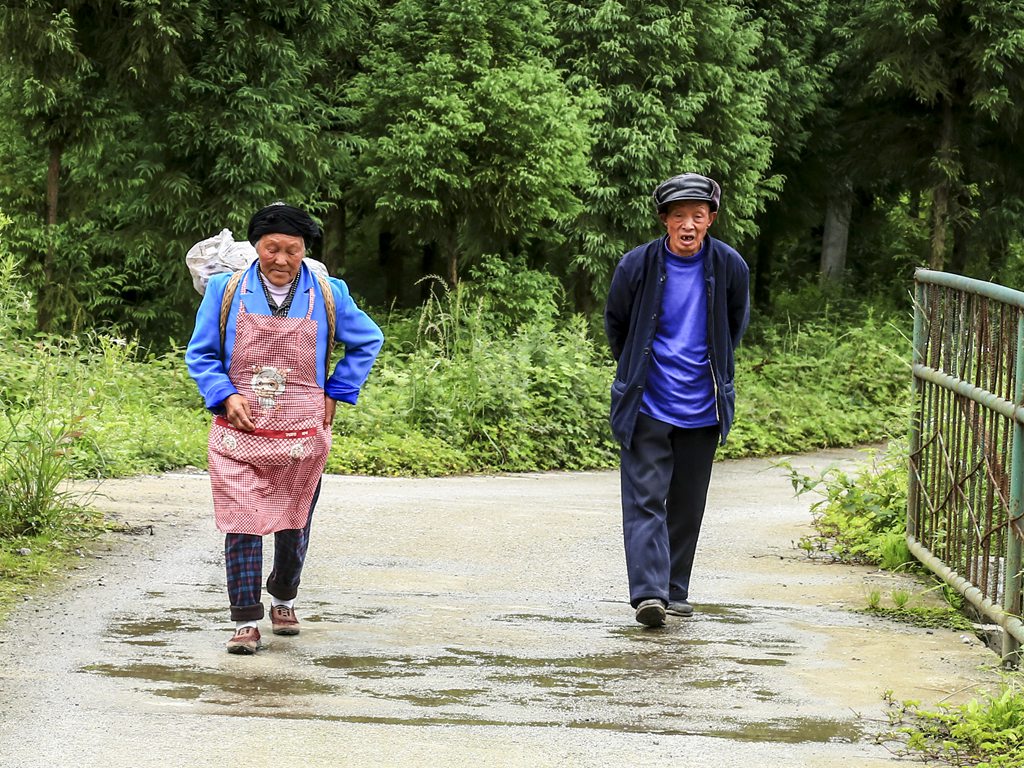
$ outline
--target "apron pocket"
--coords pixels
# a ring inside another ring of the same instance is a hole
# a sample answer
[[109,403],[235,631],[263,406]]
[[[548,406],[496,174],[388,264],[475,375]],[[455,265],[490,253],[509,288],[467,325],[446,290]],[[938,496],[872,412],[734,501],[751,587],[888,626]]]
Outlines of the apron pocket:
[[318,451],[317,441],[318,431],[311,435],[298,437],[270,437],[252,434],[215,423],[211,426],[209,449],[228,458],[255,466],[276,466],[292,464],[309,458]]

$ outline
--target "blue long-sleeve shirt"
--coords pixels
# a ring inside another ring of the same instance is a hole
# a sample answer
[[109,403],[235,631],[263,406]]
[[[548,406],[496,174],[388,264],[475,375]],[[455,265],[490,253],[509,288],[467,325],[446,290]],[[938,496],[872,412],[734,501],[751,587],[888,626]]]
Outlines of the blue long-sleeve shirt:
[[[227,377],[234,345],[237,313],[243,295],[241,281],[235,291],[226,325],[223,353],[220,338],[220,314],[223,297],[230,274],[226,273],[211,277],[198,312],[194,331],[186,350],[185,359],[189,374],[196,382],[207,408],[214,409],[220,407],[225,399],[238,391]],[[383,335],[379,327],[355,304],[343,280],[328,277],[336,307],[335,341],[344,345],[345,353],[326,382],[324,365],[317,366],[317,382],[328,397],[355,405],[360,390],[383,344]],[[299,284],[287,316],[303,318],[309,310],[308,292],[312,287],[316,297],[312,317],[317,323],[317,361],[326,357],[328,328],[326,311],[319,283],[304,263],[300,268]],[[254,260],[248,271],[244,296],[246,312],[265,315],[272,313],[258,278],[258,260]]]
[[704,274],[704,250],[686,258],[672,253],[666,245],[663,255],[665,280],[656,331],[651,343],[646,383],[640,408],[642,413],[669,424],[690,429],[715,425],[719,422],[714,382],[708,349],[708,324]]

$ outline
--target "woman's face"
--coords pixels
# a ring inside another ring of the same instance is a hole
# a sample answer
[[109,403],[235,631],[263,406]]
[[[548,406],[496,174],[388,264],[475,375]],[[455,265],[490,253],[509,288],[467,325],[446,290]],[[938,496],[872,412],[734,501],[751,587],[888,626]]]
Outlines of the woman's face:
[[294,279],[301,265],[305,252],[304,240],[300,236],[272,233],[263,236],[258,240],[255,247],[259,258],[260,268],[266,279],[276,286],[282,286],[289,285]]

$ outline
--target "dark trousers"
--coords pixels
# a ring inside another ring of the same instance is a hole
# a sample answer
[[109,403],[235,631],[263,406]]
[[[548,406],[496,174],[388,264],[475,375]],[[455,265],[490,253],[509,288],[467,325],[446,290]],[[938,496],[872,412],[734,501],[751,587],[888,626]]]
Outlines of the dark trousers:
[[[264,608],[261,599],[263,557],[263,537],[259,535],[228,533],[225,537],[225,559],[227,578],[227,588],[230,601],[231,619],[235,621],[260,620],[264,615]],[[307,550],[313,513],[320,493],[319,481],[310,506],[309,516],[303,529],[288,529],[275,532],[274,566],[266,584],[268,593],[281,600],[292,600],[296,595]]]
[[688,598],[692,566],[705,507],[714,456],[719,437],[718,426],[685,430],[639,413],[631,447],[621,449],[621,487],[625,552],[631,604],[635,608],[642,600],[654,598],[667,602]]

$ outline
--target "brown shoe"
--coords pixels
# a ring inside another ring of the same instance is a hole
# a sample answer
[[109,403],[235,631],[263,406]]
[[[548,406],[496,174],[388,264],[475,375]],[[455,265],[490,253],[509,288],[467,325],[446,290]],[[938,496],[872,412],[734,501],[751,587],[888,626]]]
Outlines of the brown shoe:
[[272,630],[275,635],[298,635],[300,631],[300,626],[293,609],[283,605],[276,605],[271,608],[270,616],[272,624]]
[[255,653],[261,646],[259,629],[255,627],[248,626],[237,629],[231,639],[227,642],[226,646],[229,653],[250,655]]

